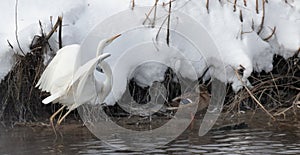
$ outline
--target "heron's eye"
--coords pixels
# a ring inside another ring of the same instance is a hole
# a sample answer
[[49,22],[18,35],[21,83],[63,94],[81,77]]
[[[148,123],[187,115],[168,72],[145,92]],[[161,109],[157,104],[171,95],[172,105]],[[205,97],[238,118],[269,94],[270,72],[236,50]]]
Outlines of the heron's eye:
[[96,69],[98,72],[104,73],[102,68],[99,66],[97,66]]

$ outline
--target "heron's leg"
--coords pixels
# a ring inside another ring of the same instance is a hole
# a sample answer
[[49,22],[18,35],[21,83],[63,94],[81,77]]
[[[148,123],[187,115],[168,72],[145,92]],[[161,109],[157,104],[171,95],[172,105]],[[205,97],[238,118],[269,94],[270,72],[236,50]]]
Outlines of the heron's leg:
[[56,136],[57,136],[56,132],[53,121],[56,115],[63,110],[66,106],[65,104],[64,106],[63,106],[53,114],[50,118],[50,123]]
[[194,126],[194,121],[195,115],[194,117],[193,113],[190,113],[191,120],[190,129],[192,130]]
[[59,126],[61,123],[70,112],[74,110],[71,108],[58,120],[58,121],[56,125],[57,126]]

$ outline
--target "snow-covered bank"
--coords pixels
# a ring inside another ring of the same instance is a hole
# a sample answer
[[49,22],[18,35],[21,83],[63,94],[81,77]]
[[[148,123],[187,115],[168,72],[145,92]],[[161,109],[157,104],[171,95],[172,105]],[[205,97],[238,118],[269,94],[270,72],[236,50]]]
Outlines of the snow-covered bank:
[[[206,1],[190,0],[176,0],[173,6],[173,11],[181,11],[192,17],[204,26],[211,35],[219,49],[221,56],[208,56],[207,63],[220,70],[225,67],[227,74],[227,80],[221,75],[211,73],[215,76],[223,81],[233,83],[233,87],[236,91],[241,88],[241,83],[235,75],[234,69],[244,68],[243,79],[246,83],[248,78],[254,70],[259,72],[263,70],[269,72],[272,68],[273,55],[278,54],[288,58],[295,54],[299,50],[300,44],[300,2],[289,0],[286,2],[282,0],[276,0],[268,1],[263,8],[263,1],[259,0],[258,9],[257,13],[255,1],[238,1],[234,5],[234,0],[228,1],[210,1],[207,11],[206,5]],[[75,43],[81,43],[86,36],[92,29],[95,25],[108,17],[123,10],[130,9],[131,0],[125,0],[96,1],[88,0],[82,1],[78,0],[74,1],[69,0],[65,1],[49,1],[38,2],[32,0],[28,1],[19,1],[17,10],[18,32],[18,37],[21,47],[24,52],[29,52],[29,46],[35,34],[40,34],[40,28],[37,21],[42,21],[43,29],[47,33],[58,16],[63,15],[63,44],[67,45]],[[13,53],[21,53],[17,45],[15,31],[16,26],[15,19],[15,1],[7,1],[0,5],[2,22],[0,32],[0,80],[4,77],[14,64],[14,60],[11,57]],[[154,1],[135,0],[136,7],[148,5],[153,5]],[[56,37],[52,37],[51,43],[54,50],[57,49]],[[136,80],[149,83],[142,78],[146,76],[139,75]],[[199,67],[195,67],[200,76],[204,68]],[[8,46],[7,39],[12,44],[13,50]],[[168,1],[164,1],[159,1],[159,6]],[[197,31],[197,27],[192,27],[193,31]],[[49,18],[53,16],[52,22]],[[108,62],[114,62],[112,59]],[[263,28],[261,26],[263,20]]]

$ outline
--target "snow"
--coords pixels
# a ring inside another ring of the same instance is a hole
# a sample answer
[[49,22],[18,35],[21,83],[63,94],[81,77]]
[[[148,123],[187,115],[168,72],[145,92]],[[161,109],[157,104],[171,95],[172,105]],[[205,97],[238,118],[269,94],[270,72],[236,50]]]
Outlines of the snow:
[[[191,19],[187,20],[178,18],[178,25],[174,27],[171,40],[171,49],[178,50],[188,59],[184,60],[181,56],[176,56],[176,52],[172,53],[161,53],[160,57],[162,62],[174,67],[175,71],[180,74],[185,78],[195,79],[195,76],[200,77],[208,65],[214,67],[209,71],[210,75],[219,79],[224,82],[232,84],[232,87],[236,92],[242,88],[242,84],[235,74],[235,69],[245,68],[241,79],[251,87],[251,83],[247,80],[253,71],[259,72],[264,71],[268,72],[272,70],[272,63],[274,54],[278,54],[287,59],[295,54],[300,49],[300,2],[297,0],[288,0],[287,3],[282,0],[270,0],[265,5],[265,14],[263,16],[263,9],[262,1],[259,1],[259,13],[256,12],[256,6],[255,1],[247,1],[247,6],[244,5],[244,1],[237,1],[236,10],[234,13],[234,0],[210,1],[209,8],[209,14],[206,8],[206,1],[190,0],[176,0],[173,5],[173,12],[179,16],[186,15]],[[44,32],[48,32],[57,19],[57,16],[63,16],[63,45],[78,44],[82,43],[87,36],[95,27],[100,22],[122,11],[131,10],[133,15],[137,14],[137,8],[131,9],[131,0],[114,0],[104,1],[82,0],[60,0],[54,1],[50,0],[38,1],[31,0],[23,1],[18,0],[18,6],[17,17],[18,39],[21,47],[25,54],[30,51],[29,46],[34,36],[40,34],[41,29],[37,21],[41,21]],[[131,47],[142,42],[147,46],[157,32],[153,30],[137,30],[135,29],[121,36],[116,43],[106,49],[105,52],[111,52],[112,56],[106,61],[119,72],[114,72],[114,86],[115,88],[108,98],[108,104],[112,104],[117,99],[113,99],[112,95],[120,97],[125,90],[126,83],[132,76],[134,69],[139,66],[138,62],[129,57],[132,50],[143,50],[142,46]],[[1,20],[0,37],[0,81],[10,71],[15,62],[13,54],[22,54],[17,44],[15,31],[16,27],[15,18],[15,5],[17,1],[3,0],[0,6],[0,16]],[[166,66],[162,65],[148,65],[135,69],[136,75],[134,77],[138,84],[143,87],[151,85],[155,81],[162,81]],[[200,54],[196,49],[205,44],[212,47],[209,41],[195,35],[202,33],[202,29],[195,27],[188,27],[192,20],[199,22],[212,38],[219,51],[212,50],[213,52],[203,50]],[[155,1],[135,0],[135,7],[149,6],[153,5]],[[198,43],[195,48],[187,41],[175,32],[180,30],[185,33],[186,37],[191,40]],[[58,44],[56,34],[54,34],[50,41],[52,47],[56,52]],[[135,20],[131,18],[118,19],[125,25],[134,25]],[[122,61],[125,72],[117,68],[121,56],[127,57],[127,63]],[[85,62],[93,57],[95,53],[92,51],[88,51],[87,55],[80,61]],[[260,34],[257,33],[260,29],[262,17],[265,17],[264,24]],[[149,53],[139,56],[142,58],[150,57],[154,54]],[[163,0],[158,3],[159,8],[169,0]],[[103,32],[103,37],[108,37],[112,32]],[[275,34],[269,38],[272,32],[275,27],[276,29]],[[162,43],[158,45],[164,49],[168,49]],[[128,49],[128,55],[123,55],[125,51],[121,49]],[[240,12],[242,12],[243,21],[240,20]],[[13,49],[9,46],[8,41],[12,44]],[[109,25],[106,27],[117,27],[114,25]],[[99,42],[99,37],[93,42]],[[133,57],[138,57],[133,52]],[[163,8],[167,13],[167,7]],[[156,48],[148,46],[149,49]],[[268,41],[263,40],[269,37]],[[171,56],[172,59],[166,59]],[[185,22],[187,26],[183,26]],[[191,65],[194,70],[191,70]]]

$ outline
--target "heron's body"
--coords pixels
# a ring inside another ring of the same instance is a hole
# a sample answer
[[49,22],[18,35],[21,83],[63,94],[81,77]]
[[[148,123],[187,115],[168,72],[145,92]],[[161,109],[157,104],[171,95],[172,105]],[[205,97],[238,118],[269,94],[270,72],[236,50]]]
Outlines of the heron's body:
[[[97,49],[97,53],[96,57],[90,60],[78,68],[78,69],[74,67],[80,62],[77,62],[79,56],[80,45],[70,45],[63,48],[58,51],[57,54],[46,68],[36,86],[37,86],[44,91],[50,92],[51,95],[42,101],[44,104],[53,103],[59,103],[63,105],[63,107],[57,111],[50,117],[50,121],[53,127],[53,120],[56,115],[66,107],[68,108],[68,112],[63,115],[58,121],[57,125],[59,125],[64,118],[73,110],[83,104],[88,103],[93,103],[98,96],[99,102],[103,102],[105,98],[111,90],[111,84],[112,72],[108,64],[102,60],[110,56],[108,53],[102,54],[102,50],[108,45],[116,38],[121,35],[118,35],[114,37],[109,39],[105,39],[100,42]],[[98,80],[94,72],[97,65],[102,68],[106,77],[105,81]]]

